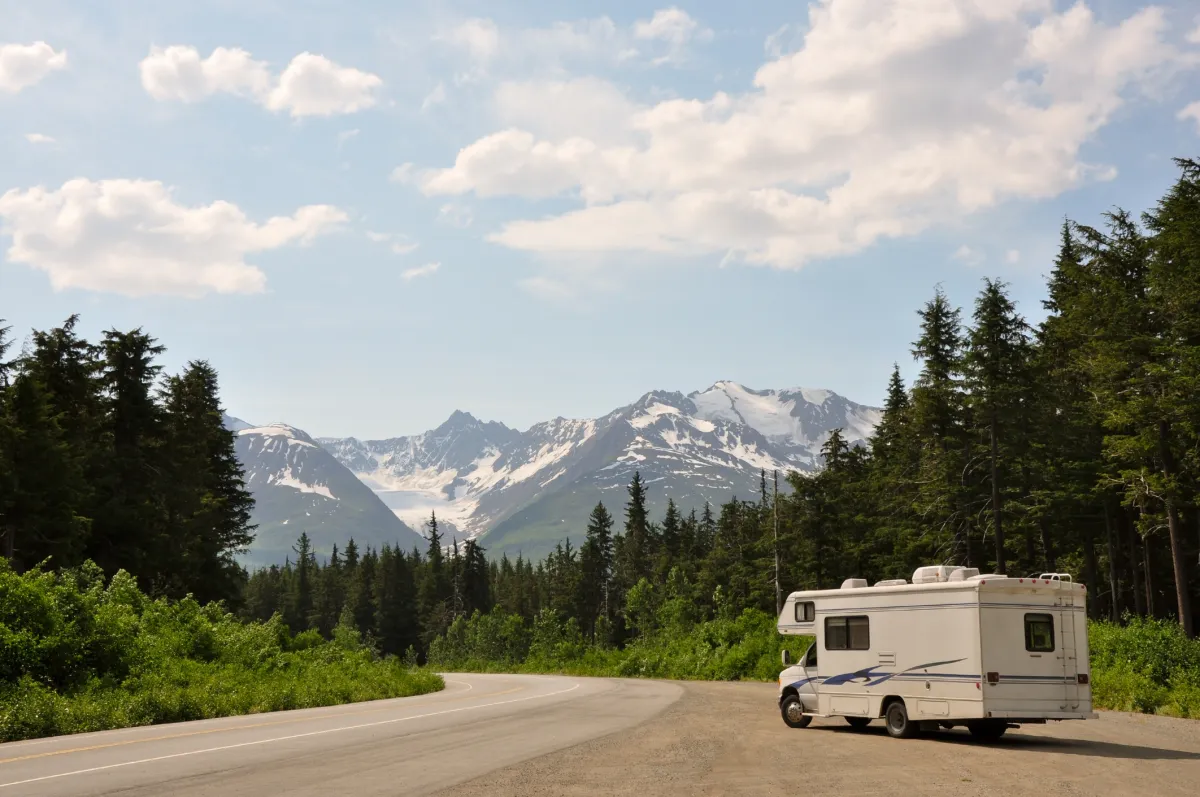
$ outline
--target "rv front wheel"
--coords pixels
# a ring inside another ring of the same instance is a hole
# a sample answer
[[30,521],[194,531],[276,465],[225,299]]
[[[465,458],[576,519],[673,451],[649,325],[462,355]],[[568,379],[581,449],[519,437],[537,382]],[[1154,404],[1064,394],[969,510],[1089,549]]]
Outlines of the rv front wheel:
[[917,735],[919,729],[917,725],[909,720],[906,707],[902,700],[896,700],[887,707],[885,714],[887,733],[896,738],[911,738]]
[[790,728],[805,728],[812,722],[812,716],[804,714],[802,705],[797,695],[792,694],[786,697],[781,704],[781,713],[784,721]]

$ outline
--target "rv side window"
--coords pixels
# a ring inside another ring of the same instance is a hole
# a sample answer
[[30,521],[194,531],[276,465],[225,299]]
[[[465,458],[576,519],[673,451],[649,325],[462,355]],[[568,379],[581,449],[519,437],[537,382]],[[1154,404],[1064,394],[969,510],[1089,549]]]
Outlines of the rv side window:
[[865,616],[855,616],[853,617],[830,617],[825,619],[825,646],[827,650],[870,650],[869,619]]
[[1053,615],[1048,614],[1025,614],[1025,642],[1027,651],[1036,652],[1051,652],[1055,650],[1054,629]]
[[813,602],[797,602],[795,605],[795,621],[799,623],[812,623],[815,619],[815,607]]
[[817,646],[815,642],[808,648],[805,659],[804,666],[807,668],[816,667],[818,662],[817,657]]

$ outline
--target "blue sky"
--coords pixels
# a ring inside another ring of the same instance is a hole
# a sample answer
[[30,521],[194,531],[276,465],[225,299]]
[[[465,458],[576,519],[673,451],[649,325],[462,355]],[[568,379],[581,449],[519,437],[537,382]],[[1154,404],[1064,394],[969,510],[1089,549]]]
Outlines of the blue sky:
[[229,412],[257,423],[282,420],[321,435],[391,436],[431,429],[457,408],[520,427],[554,416],[595,417],[652,389],[696,390],[727,378],[755,387],[823,386],[865,403],[879,403],[893,360],[912,378],[916,310],[939,283],[967,309],[985,275],[1009,281],[1022,310],[1036,320],[1062,217],[1091,223],[1114,204],[1142,211],[1175,179],[1171,158],[1200,151],[1200,21],[1193,3],[1024,0],[825,0],[819,3],[357,2],[258,0],[107,4],[0,0],[0,313],[20,337],[80,312],[85,332],[142,326],[168,347],[167,368],[201,357],[218,367]]

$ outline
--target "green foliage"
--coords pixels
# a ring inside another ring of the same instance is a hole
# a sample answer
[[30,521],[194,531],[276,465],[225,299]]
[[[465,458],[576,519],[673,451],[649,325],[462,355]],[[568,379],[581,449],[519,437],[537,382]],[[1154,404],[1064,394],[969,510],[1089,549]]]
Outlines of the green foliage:
[[140,725],[319,706],[424,693],[442,688],[441,678],[431,673],[416,673],[394,658],[381,659],[359,641],[355,629],[339,626],[335,643],[327,643],[315,629],[293,636],[278,614],[263,622],[242,622],[218,603],[201,604],[189,597],[179,601],[147,598],[130,575],[120,570],[108,583],[94,563],[57,573],[34,570],[19,575],[0,559],[0,741]]
[[1178,624],[1173,622],[1135,617],[1123,625],[1103,621],[1090,624],[1089,637],[1091,652],[1093,698],[1096,707],[1118,710],[1165,714],[1200,719],[1200,640],[1188,639]]

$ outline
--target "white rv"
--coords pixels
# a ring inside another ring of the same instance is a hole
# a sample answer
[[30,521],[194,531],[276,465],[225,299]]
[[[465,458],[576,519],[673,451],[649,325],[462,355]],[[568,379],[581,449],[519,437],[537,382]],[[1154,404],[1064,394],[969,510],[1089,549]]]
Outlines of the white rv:
[[889,735],[906,738],[925,730],[966,726],[977,738],[996,739],[1016,724],[1096,717],[1091,706],[1085,587],[1064,573],[1021,578],[979,574],[975,569],[936,566],[917,568],[911,584],[901,579],[869,585],[863,579],[848,579],[841,588],[790,593],[777,622],[780,634],[813,636],[814,640],[801,661],[792,665],[787,650],[783,655],[784,669],[779,678],[779,706],[785,722],[793,728],[805,728],[813,717],[843,716],[855,728],[864,728],[874,719],[883,718]]

